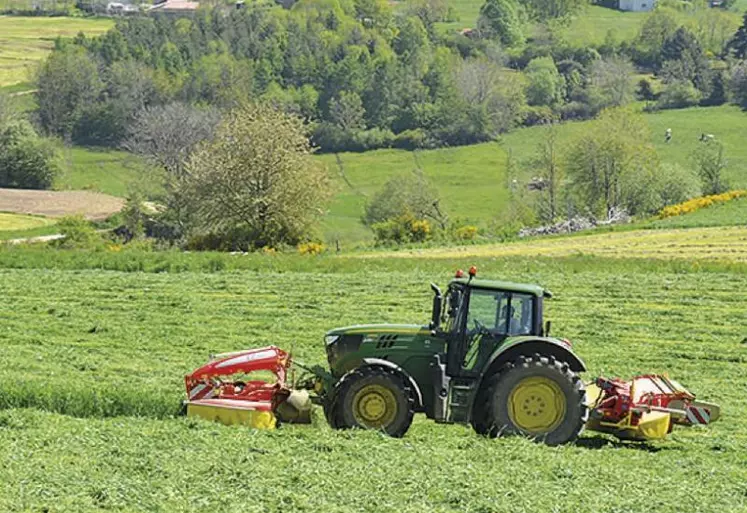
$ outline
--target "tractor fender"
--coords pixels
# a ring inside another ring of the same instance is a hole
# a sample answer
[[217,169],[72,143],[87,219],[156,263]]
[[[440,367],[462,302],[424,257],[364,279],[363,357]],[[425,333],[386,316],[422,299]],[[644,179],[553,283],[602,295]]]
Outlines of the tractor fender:
[[382,366],[396,371],[400,373],[408,379],[414,393],[415,407],[416,411],[423,408],[423,399],[421,391],[417,383],[411,375],[401,367],[390,361],[377,358],[363,358],[363,364],[371,366]]
[[516,359],[520,356],[531,356],[535,354],[553,357],[557,360],[566,362],[574,372],[586,372],[585,363],[572,351],[570,345],[554,338],[544,337],[519,337],[500,347],[492,354],[480,377],[481,384],[488,377],[499,371],[503,365]]

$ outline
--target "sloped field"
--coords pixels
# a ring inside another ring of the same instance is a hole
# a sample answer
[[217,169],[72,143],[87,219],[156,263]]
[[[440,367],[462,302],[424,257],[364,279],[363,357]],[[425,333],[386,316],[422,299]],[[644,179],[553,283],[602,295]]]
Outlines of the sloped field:
[[697,504],[696,511],[740,511],[747,508],[747,388],[747,346],[741,343],[747,323],[747,274],[744,267],[725,272],[636,267],[610,260],[585,267],[563,260],[478,259],[481,275],[542,283],[557,293],[548,310],[554,333],[569,337],[590,368],[586,377],[667,371],[703,398],[722,403],[724,419],[706,429],[676,430],[669,442],[648,445],[624,444],[588,432],[577,444],[551,449],[519,439],[485,440],[461,426],[441,426],[418,418],[406,438],[396,441],[371,432],[333,432],[318,414],[313,426],[284,427],[276,432],[254,432],[175,417],[182,395],[182,375],[205,361],[208,353],[272,344],[293,349],[296,357],[310,363],[324,362],[322,335],[328,328],[359,322],[427,321],[430,298],[428,281],[446,282],[452,269],[426,261],[396,262],[359,260],[358,270],[325,268],[331,259],[317,259],[319,270],[293,271],[154,274],[88,270],[0,269],[0,510],[5,511],[341,511],[456,511],[681,512],[684,504]]

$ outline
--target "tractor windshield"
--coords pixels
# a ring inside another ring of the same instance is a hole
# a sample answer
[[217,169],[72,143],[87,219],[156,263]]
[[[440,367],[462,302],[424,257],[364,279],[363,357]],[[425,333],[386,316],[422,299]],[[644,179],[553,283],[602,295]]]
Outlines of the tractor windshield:
[[533,312],[534,297],[532,295],[513,292],[477,289],[472,289],[470,293],[469,308],[466,327],[469,332],[488,330],[494,335],[501,336],[527,335],[531,334],[534,323]]

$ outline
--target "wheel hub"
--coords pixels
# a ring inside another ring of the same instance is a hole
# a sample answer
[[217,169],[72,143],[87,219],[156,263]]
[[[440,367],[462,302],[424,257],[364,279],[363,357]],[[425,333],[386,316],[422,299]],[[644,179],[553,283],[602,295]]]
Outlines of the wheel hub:
[[397,409],[397,404],[394,394],[384,386],[373,384],[361,388],[355,395],[353,401],[353,415],[357,423],[362,426],[370,428],[382,428],[392,423],[396,417]]
[[540,376],[526,378],[518,382],[510,393],[508,400],[508,406],[509,416],[514,425],[522,430],[532,434],[540,434],[552,432],[562,421],[565,416],[566,410],[565,398],[558,384],[554,381],[548,378]]

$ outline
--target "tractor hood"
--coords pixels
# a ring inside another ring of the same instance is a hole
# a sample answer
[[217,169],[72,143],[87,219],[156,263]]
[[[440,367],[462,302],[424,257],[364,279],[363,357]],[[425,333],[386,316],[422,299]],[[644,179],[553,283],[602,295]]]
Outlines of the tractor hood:
[[370,324],[366,325],[358,325],[336,328],[327,332],[326,337],[346,335],[370,335],[393,334],[415,335],[421,332],[429,333],[429,327],[415,324]]

